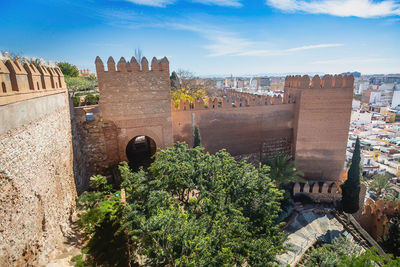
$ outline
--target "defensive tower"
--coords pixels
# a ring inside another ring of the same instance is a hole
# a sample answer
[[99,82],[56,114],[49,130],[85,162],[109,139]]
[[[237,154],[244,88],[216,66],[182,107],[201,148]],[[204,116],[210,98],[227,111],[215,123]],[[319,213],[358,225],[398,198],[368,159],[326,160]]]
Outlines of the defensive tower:
[[118,162],[135,156],[136,152],[142,150],[146,153],[151,155],[155,153],[156,148],[163,148],[173,144],[172,131],[171,106],[169,71],[169,63],[166,57],[160,60],[153,58],[151,62],[151,70],[146,57],[141,58],[140,65],[133,56],[128,63],[123,56],[119,61],[115,70],[115,62],[113,58],[109,57],[107,63],[107,71],[105,70],[104,65],[101,59],[98,56],[95,61],[100,95],[99,105],[103,121],[111,121],[117,127],[118,155],[108,155],[113,158]]
[[[115,164],[136,155],[138,151],[147,151],[140,156],[153,155],[157,148],[164,148],[178,141],[184,141],[191,145],[194,127],[198,126],[202,136],[202,143],[206,150],[212,153],[224,148],[234,156],[245,156],[259,160],[264,157],[272,158],[278,153],[292,154],[296,161],[297,167],[305,173],[305,178],[310,181],[309,188],[313,188],[313,184],[320,183],[318,190],[305,190],[301,184],[297,193],[331,193],[333,187],[341,179],[344,168],[345,155],[352,102],[353,76],[341,75],[325,75],[322,79],[317,75],[311,79],[307,76],[288,76],[285,80],[285,89],[284,96],[261,96],[233,91],[226,91],[222,97],[209,99],[205,102],[201,99],[197,99],[192,103],[187,102],[171,103],[169,72],[169,61],[165,58],[159,60],[152,58],[150,71],[147,59],[143,58],[139,64],[134,57],[128,62],[122,57],[116,65],[112,57],[108,58],[106,72],[103,63],[98,56],[95,61],[99,85],[100,95],[99,106],[89,108],[95,113],[95,121],[109,123],[100,125],[104,145],[96,147],[99,152],[107,155],[107,159],[102,163],[104,167],[110,163]],[[90,147],[97,146],[91,143]]]
[[325,75],[322,79],[317,75],[313,77],[310,84],[310,77],[306,76],[288,76],[285,80],[285,89],[286,95],[290,98],[296,98],[296,104],[294,124],[294,156],[299,169],[305,173],[305,177],[309,180],[337,181],[342,177],[342,173],[344,168],[345,157],[352,104],[353,86],[354,80],[353,76],[341,75]]

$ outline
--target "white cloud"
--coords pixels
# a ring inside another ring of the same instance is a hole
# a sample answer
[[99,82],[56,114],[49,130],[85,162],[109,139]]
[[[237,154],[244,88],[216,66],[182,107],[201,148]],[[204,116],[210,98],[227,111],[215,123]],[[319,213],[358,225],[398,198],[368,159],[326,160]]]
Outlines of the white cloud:
[[333,43],[331,44],[320,44],[303,46],[285,49],[265,50],[249,50],[236,54],[236,56],[272,56],[285,55],[290,54],[294,52],[307,50],[323,48],[339,47],[344,46],[343,44]]
[[386,0],[382,1],[362,0],[266,0],[266,4],[286,12],[303,12],[315,14],[327,14],[342,17],[347,17],[351,16],[365,18],[393,16],[400,15],[400,4],[398,0]]
[[[193,2],[210,5],[224,6],[233,7],[241,7],[242,3],[238,0],[190,0]],[[135,4],[144,5],[158,7],[166,7],[167,5],[175,3],[178,0],[124,0]]]
[[275,56],[291,54],[295,52],[307,50],[337,47],[343,46],[344,44],[334,43],[307,45],[292,48],[282,49],[262,49],[265,47],[265,43],[250,40],[240,37],[236,33],[224,31],[209,25],[201,24],[186,24],[172,23],[167,26],[179,30],[185,30],[198,33],[204,38],[211,42],[203,47],[209,51],[208,57],[227,56]]
[[241,0],[191,0],[194,2],[211,5],[223,6],[236,7],[241,7],[242,5],[243,4],[239,1]]
[[321,48],[338,47],[343,46],[343,44],[339,44],[335,43],[337,44],[324,44],[312,45],[304,46],[288,49],[286,50],[289,52],[299,51],[313,49]]
[[171,4],[175,2],[174,0],[125,0],[127,1],[135,4],[151,6],[158,7],[164,7],[169,4]]

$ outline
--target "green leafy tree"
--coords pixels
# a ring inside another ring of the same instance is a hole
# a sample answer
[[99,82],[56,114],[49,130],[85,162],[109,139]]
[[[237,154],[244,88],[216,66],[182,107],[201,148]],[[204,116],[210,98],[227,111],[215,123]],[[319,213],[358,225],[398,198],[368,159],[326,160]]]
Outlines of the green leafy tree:
[[367,181],[366,183],[370,191],[374,192],[377,198],[384,198],[392,196],[394,192],[393,191],[392,185],[389,180],[386,176],[379,174],[377,174],[373,176],[371,181]]
[[88,94],[87,96],[86,94],[85,101],[85,105],[93,105],[98,104],[99,100],[99,96],[97,94],[96,96],[92,94]]
[[78,224],[88,239],[89,239],[84,250],[88,255],[86,262],[89,266],[96,266],[97,263],[101,262],[103,266],[127,266],[130,261],[127,236],[122,230],[123,206],[120,199],[120,192],[113,190],[113,186],[107,182],[106,176],[97,175],[90,178],[90,186],[95,191],[85,191],[78,199],[77,204],[77,208],[84,211],[78,220]]
[[91,74],[86,78],[88,81],[97,82],[97,78],[94,74]]
[[395,267],[400,266],[400,258],[398,257],[396,258],[389,254],[385,257],[378,254],[377,250],[373,248],[365,251],[365,252],[359,255],[353,255],[349,254],[343,256],[340,262],[337,266],[342,267],[374,267],[378,266],[387,267]]
[[81,104],[81,100],[79,96],[73,96],[72,98],[73,102],[73,106],[75,107],[79,107]]
[[67,62],[61,62],[57,63],[57,65],[61,70],[65,77],[66,76],[73,77],[77,77],[79,76],[79,72],[78,68],[74,65],[71,64]]
[[311,251],[308,256],[304,257],[307,259],[303,265],[307,267],[322,266],[338,266],[341,262],[343,257],[347,255],[353,255],[357,256],[361,254],[362,248],[358,245],[352,240],[345,237],[338,237],[333,240],[331,244],[324,244],[315,248],[311,249]]
[[81,91],[94,89],[93,84],[87,80],[79,77],[72,77],[66,76],[65,79],[66,84],[68,89],[72,94],[72,96],[75,96],[76,92]]
[[194,127],[193,142],[193,148],[200,146],[201,146],[201,135],[200,137],[199,127],[197,126]]
[[399,218],[394,217],[390,222],[388,232],[389,233],[385,234],[381,241],[382,246],[384,247],[385,251],[386,252],[390,253],[398,257],[400,256],[400,218]]
[[202,146],[190,150],[186,144],[180,143],[157,153],[154,162],[146,172],[130,173],[125,166],[121,172],[128,197],[127,200],[128,216],[126,224],[130,226],[128,232],[133,233],[132,240],[138,253],[147,257],[147,265],[188,266],[206,266],[239,265],[247,264],[264,266],[273,263],[276,254],[284,250],[283,243],[285,235],[279,231],[279,225],[274,222],[280,209],[279,202],[282,198],[282,192],[275,187],[268,176],[268,168],[262,165],[256,168],[245,161],[238,162],[224,150],[212,155],[204,152]]
[[385,256],[380,256],[375,248],[372,248],[362,252],[362,248],[353,241],[344,237],[340,237],[333,240],[332,244],[324,244],[315,248],[312,248],[308,255],[305,256],[300,264],[303,266],[311,267],[318,266],[345,267],[373,267],[380,266],[391,267],[400,266],[400,258],[396,258],[389,254]]
[[295,163],[290,156],[283,154],[279,154],[271,161],[265,159],[264,161],[266,165],[270,166],[270,178],[274,181],[277,186],[289,184],[290,182],[294,182],[298,181],[301,182],[305,182],[305,180],[301,178],[304,174],[299,170],[295,169]]
[[357,138],[350,168],[348,172],[348,179],[341,185],[342,193],[342,204],[343,210],[347,213],[354,213],[358,211],[359,207],[359,203],[360,181],[360,166],[359,168],[361,158],[360,155],[360,143],[359,138]]
[[132,174],[127,163],[123,163],[119,166],[122,182],[121,186],[127,196],[121,201],[119,191],[113,191],[112,187],[108,187],[104,177],[93,177],[92,181],[95,191],[85,193],[79,198],[78,207],[82,209],[81,226],[90,238],[88,244],[89,249],[88,261],[98,265],[117,266],[121,263],[127,263],[134,265],[137,258],[141,258],[141,264],[149,266],[262,266],[274,265],[276,255],[285,251],[284,242],[286,235],[280,231],[280,225],[275,222],[280,210],[279,203],[282,198],[282,191],[278,190],[269,177],[268,167],[261,165],[256,168],[245,161],[238,162],[224,150],[218,152],[214,155],[205,152],[201,146],[191,149],[184,142],[156,153],[154,162],[146,172],[142,169]]

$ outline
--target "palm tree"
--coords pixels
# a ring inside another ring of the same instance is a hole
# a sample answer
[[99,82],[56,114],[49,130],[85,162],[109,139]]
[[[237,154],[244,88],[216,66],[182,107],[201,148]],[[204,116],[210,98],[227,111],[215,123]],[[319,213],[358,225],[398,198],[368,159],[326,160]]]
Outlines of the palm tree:
[[305,182],[305,180],[301,178],[304,174],[300,171],[295,168],[295,163],[290,156],[282,154],[278,154],[275,159],[271,161],[265,160],[266,165],[270,166],[270,178],[274,181],[277,186],[282,185],[288,184],[288,183],[297,181],[300,182]]
[[393,191],[392,185],[389,180],[386,176],[379,174],[377,174],[372,177],[372,180],[366,182],[367,186],[368,186],[369,190],[374,192],[377,198],[384,198],[389,197],[392,195]]

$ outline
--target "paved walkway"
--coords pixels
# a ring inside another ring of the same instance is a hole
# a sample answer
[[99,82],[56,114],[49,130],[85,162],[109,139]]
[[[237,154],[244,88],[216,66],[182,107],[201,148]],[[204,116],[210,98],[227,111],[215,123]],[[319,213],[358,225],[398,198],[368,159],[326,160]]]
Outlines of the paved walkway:
[[287,226],[285,230],[289,235],[286,243],[291,249],[286,253],[278,256],[277,259],[280,267],[289,265],[294,266],[301,258],[308,248],[310,248],[315,242],[319,240],[330,244],[333,239],[342,235],[348,238],[352,238],[351,234],[346,230],[344,228],[342,224],[331,214],[327,214],[321,210],[313,210],[309,211],[304,211],[299,214],[294,221]]

